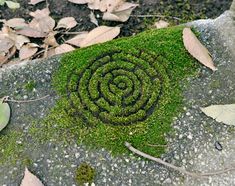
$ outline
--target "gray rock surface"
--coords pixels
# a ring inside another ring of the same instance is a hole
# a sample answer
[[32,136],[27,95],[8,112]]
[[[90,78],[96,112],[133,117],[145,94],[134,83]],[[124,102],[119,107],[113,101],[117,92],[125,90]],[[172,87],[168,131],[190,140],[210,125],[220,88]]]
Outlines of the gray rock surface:
[[[104,149],[91,150],[82,145],[77,145],[75,141],[68,145],[53,141],[40,145],[34,143],[31,139],[27,139],[27,132],[32,118],[43,118],[54,105],[57,98],[52,89],[50,84],[52,74],[58,67],[60,56],[45,60],[38,60],[31,62],[25,62],[21,64],[7,67],[0,69],[0,97],[7,95],[15,99],[33,99],[49,95],[49,97],[39,101],[28,103],[11,103],[12,113],[11,121],[6,131],[17,130],[24,132],[24,136],[16,141],[19,145],[27,140],[27,146],[23,151],[22,156],[29,157],[32,161],[30,168],[46,185],[51,186],[71,186],[76,184],[74,180],[74,173],[76,168],[81,162],[85,161],[91,164],[98,171],[95,180],[95,185],[139,185],[187,185],[210,185],[217,186],[221,185],[228,186],[235,185],[235,171],[203,179],[195,179],[181,174],[154,162],[143,160],[134,156],[127,156],[113,157]],[[206,172],[222,169],[235,163],[235,128],[224,125],[213,120],[207,117],[200,111],[200,107],[207,106],[213,104],[226,104],[235,103],[235,80],[234,76],[235,72],[235,24],[232,11],[227,11],[217,19],[213,20],[205,20],[197,21],[192,23],[200,33],[201,39],[210,51],[218,70],[213,73],[209,70],[203,67],[200,71],[200,77],[189,80],[190,84],[184,92],[185,100],[185,112],[176,118],[173,125],[176,130],[176,135],[169,139],[169,147],[168,152],[162,158],[176,165],[184,167],[188,170]],[[20,160],[15,163],[6,162],[0,166],[0,185],[14,186],[19,184],[23,176],[24,165]],[[35,81],[36,87],[31,91],[26,90],[25,84],[31,81]],[[215,142],[222,144],[222,152],[215,148]]]

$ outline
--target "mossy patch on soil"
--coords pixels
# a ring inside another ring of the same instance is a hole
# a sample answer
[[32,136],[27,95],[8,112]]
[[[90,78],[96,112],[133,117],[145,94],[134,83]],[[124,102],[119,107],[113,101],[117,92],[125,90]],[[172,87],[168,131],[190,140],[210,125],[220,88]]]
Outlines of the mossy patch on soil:
[[[61,65],[54,77],[53,84],[60,97],[56,106],[45,120],[40,128],[35,130],[39,138],[48,139],[58,136],[60,140],[70,141],[71,137],[77,139],[81,142],[92,147],[103,147],[117,154],[128,152],[124,146],[124,142],[128,141],[141,150],[153,155],[158,156],[165,152],[166,136],[171,132],[171,124],[174,117],[178,115],[182,108],[182,84],[187,76],[195,75],[197,65],[184,48],[182,40],[182,27],[174,27],[166,29],[148,31],[133,37],[120,39],[103,44],[94,45],[90,47],[77,50],[64,56],[61,61]],[[159,147],[152,147],[147,144],[152,144],[159,145]]]
[[79,164],[81,165],[77,168],[76,172],[76,176],[75,178],[77,183],[81,185],[87,184],[87,182],[90,186],[94,181],[95,175],[95,169],[87,163],[83,162],[85,163]]

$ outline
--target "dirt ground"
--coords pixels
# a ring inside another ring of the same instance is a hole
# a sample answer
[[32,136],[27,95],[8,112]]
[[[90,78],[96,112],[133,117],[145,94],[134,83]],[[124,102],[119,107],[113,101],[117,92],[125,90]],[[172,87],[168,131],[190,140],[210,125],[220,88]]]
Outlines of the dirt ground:
[[[141,5],[133,11],[131,18],[127,22],[123,23],[118,22],[102,21],[102,13],[98,11],[94,12],[98,20],[100,25],[104,25],[113,26],[118,25],[122,27],[120,36],[129,36],[140,32],[149,28],[153,25],[153,22],[162,19],[167,21],[174,25],[177,24],[197,19],[204,18],[214,18],[216,17],[229,8],[231,4],[231,0],[209,0],[205,1],[197,0],[169,0],[165,1],[155,0],[135,0],[134,2],[138,3]],[[88,16],[91,10],[88,9],[87,5],[78,5],[71,3],[66,0],[48,0],[50,5],[51,15],[54,19],[58,20],[63,17],[70,16],[74,17],[78,23],[77,27],[72,30],[74,31],[87,31],[92,29],[96,26],[92,23],[91,23]],[[29,0],[17,0],[20,4],[22,8],[15,10],[11,10],[5,6],[0,6],[0,19],[8,19],[16,17],[21,17],[30,20],[29,12],[44,8],[46,5],[45,1],[34,6],[28,4]],[[155,16],[149,16],[150,15],[157,15]]]

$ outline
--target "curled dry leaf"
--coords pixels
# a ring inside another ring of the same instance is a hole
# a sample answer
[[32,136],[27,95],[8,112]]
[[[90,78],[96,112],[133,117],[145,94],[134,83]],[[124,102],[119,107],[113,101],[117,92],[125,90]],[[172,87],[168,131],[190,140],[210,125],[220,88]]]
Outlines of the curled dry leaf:
[[82,33],[66,41],[66,43],[79,47],[80,47],[81,42],[87,37],[88,33],[89,32],[86,32]]
[[28,27],[24,27],[18,30],[15,31],[17,32],[15,33],[20,34],[24,36],[35,38],[41,38],[46,37],[46,33],[43,32],[33,28],[26,26]]
[[9,122],[11,113],[10,108],[8,104],[9,103],[4,103],[2,98],[1,100],[0,98],[0,131],[4,129],[8,123]]
[[34,5],[44,1],[46,0],[30,0],[29,4],[30,4]]
[[26,168],[25,169],[24,177],[23,179],[20,186],[44,186],[41,181]]
[[26,24],[24,19],[22,18],[12,18],[14,19],[10,19],[6,21],[5,20],[5,25],[6,25],[13,28],[21,28],[25,26],[27,26],[27,24]]
[[153,25],[158,29],[165,28],[169,26],[169,23],[165,21],[161,20],[157,22]]
[[85,4],[89,2],[86,0],[67,0],[70,2],[77,4]]
[[29,38],[26,37],[22,35],[16,35],[14,41],[15,41],[15,45],[18,50],[20,50],[20,49],[25,43],[29,43],[30,42]]
[[70,29],[76,26],[77,24],[77,20],[76,22],[75,18],[71,17],[67,17],[60,19],[56,27],[57,29],[60,28]]
[[0,52],[6,52],[4,53],[8,52],[9,49],[14,46],[14,41],[8,37],[5,37],[0,35]]
[[27,44],[22,46],[22,47],[19,52],[19,56],[20,60],[23,60],[31,58],[38,50],[38,45],[33,43],[29,43]]
[[66,44],[63,44],[61,45],[56,48],[55,49],[55,54],[60,54],[68,52],[75,50],[75,48],[70,45]]
[[89,32],[85,39],[80,43],[80,47],[86,47],[94,44],[101,43],[114,39],[115,37],[119,35],[120,31],[120,27],[114,27],[100,26],[96,28]]
[[56,40],[55,38],[55,34],[56,36],[57,32],[52,31],[54,32],[50,32],[46,38],[45,37],[44,43],[49,46],[57,47],[59,45]]
[[190,28],[184,28],[183,33],[183,39],[184,45],[188,52],[201,63],[207,67],[214,71],[217,70],[216,67],[215,67],[211,57],[210,58],[209,52],[206,47],[202,45],[200,41],[199,41],[195,35],[191,30]]
[[208,107],[202,108],[201,107],[202,112],[204,112],[207,116],[211,117],[217,121],[217,122],[221,122],[228,125],[234,125],[235,127],[235,104],[230,104],[226,105],[212,105]]

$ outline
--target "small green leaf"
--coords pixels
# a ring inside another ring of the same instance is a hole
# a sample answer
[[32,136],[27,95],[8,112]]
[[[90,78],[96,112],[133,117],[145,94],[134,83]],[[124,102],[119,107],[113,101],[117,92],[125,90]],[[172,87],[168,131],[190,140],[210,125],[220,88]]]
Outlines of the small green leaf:
[[10,9],[15,9],[20,8],[20,4],[12,1],[5,1],[5,2]]
[[0,131],[5,128],[9,121],[11,112],[8,103],[2,103],[1,98],[0,100]]

